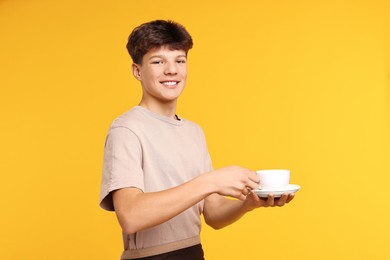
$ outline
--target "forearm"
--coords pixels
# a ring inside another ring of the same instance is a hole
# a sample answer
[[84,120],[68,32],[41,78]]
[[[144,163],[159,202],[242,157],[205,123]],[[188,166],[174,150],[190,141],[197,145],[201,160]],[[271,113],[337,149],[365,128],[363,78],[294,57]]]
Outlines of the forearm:
[[254,189],[258,187],[258,176],[253,172],[241,167],[233,166],[216,170],[213,172],[203,174],[194,179],[176,187],[162,191],[149,193],[145,193],[135,188],[126,188],[118,190],[113,193],[113,198],[115,210],[123,230],[127,233],[133,233],[162,223],[172,218],[204,199],[205,199],[205,216],[216,229],[227,225],[235,221],[248,211],[247,203],[243,203],[239,201],[228,201],[224,196],[229,196],[246,201],[247,196],[242,193],[249,188]]
[[235,199],[231,199],[215,194],[206,199],[204,214],[205,220],[207,224],[215,229],[219,229],[229,225],[235,222],[248,212],[252,210],[253,208],[248,207],[244,201]]
[[143,193],[142,191],[134,192],[134,189],[124,189],[116,191],[113,195],[115,210],[123,230],[127,233],[134,233],[140,230],[154,226],[167,221],[204,199],[213,192],[213,187],[208,181],[209,174],[203,174],[195,179],[173,188],[157,192]]
[[205,220],[207,224],[216,229],[222,228],[233,223],[241,218],[245,214],[250,211],[256,208],[274,206],[280,207],[291,201],[294,197],[294,193],[285,193],[279,198],[275,199],[273,194],[268,195],[267,199],[260,199],[255,192],[252,191],[247,195],[245,200],[236,200],[228,199],[222,196],[215,194],[210,195],[205,201],[204,214]]

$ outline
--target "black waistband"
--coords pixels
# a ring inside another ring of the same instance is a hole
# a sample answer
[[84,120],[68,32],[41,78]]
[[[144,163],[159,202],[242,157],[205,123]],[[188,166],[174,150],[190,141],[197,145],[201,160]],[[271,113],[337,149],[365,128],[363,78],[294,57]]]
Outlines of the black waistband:
[[140,258],[136,258],[139,260],[184,260],[182,259],[189,260],[204,260],[204,255],[203,250],[201,244],[200,244],[193,246],[173,251],[153,256],[146,257]]

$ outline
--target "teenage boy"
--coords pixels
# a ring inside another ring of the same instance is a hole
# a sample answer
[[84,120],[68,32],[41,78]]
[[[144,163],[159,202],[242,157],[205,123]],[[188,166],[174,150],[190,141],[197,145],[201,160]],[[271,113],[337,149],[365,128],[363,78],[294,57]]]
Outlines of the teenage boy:
[[236,221],[246,213],[258,207],[281,206],[291,201],[295,195],[283,194],[281,198],[275,199],[272,194],[266,199],[261,199],[251,190],[259,188],[259,178],[255,172],[245,168],[234,166],[213,170],[202,129],[196,124],[176,115],[177,101],[185,86],[187,75],[187,55],[193,44],[191,36],[182,25],[171,21],[156,20],[141,25],[133,30],[129,38],[127,48],[133,61],[132,72],[135,78],[140,81],[143,95],[139,104],[116,119],[109,129],[105,145],[103,173],[100,198],[102,208],[115,211],[123,231],[124,249],[121,259],[165,259],[196,260],[203,259],[203,251],[200,243],[201,213],[207,224],[216,229],[224,227]]

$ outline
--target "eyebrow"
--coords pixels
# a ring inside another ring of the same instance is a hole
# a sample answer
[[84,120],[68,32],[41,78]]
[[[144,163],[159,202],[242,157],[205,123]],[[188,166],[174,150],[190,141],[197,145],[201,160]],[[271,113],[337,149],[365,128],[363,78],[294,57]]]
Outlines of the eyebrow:
[[[163,55],[154,55],[150,57],[149,60],[153,59],[154,58],[165,58],[165,56]],[[176,56],[176,58],[187,58],[187,56],[183,54]]]

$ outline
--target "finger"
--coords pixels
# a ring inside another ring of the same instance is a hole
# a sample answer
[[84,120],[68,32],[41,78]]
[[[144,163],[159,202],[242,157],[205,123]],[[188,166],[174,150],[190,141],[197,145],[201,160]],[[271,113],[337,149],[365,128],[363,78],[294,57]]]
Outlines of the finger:
[[251,190],[259,189],[259,183],[253,182],[254,181],[250,181],[247,183],[247,187]]
[[256,183],[259,184],[260,180],[260,179],[257,173],[253,171],[250,171],[249,178],[251,181]]
[[292,200],[294,199],[295,195],[294,193],[290,193],[288,196],[286,203],[288,203]]
[[252,192],[252,188],[248,187],[245,187],[245,188],[242,193],[246,196],[247,196]]
[[246,196],[250,193],[250,189],[247,187],[245,187],[242,191],[241,193],[245,196]]
[[283,193],[281,197],[277,200],[277,204],[278,206],[282,206],[286,203],[288,196],[288,194],[287,193]]
[[275,203],[274,198],[274,194],[272,193],[271,192],[268,196],[267,200],[267,204],[270,206],[274,206],[274,201]]
[[259,196],[252,190],[252,192],[251,190],[249,196],[251,196],[251,197],[254,201],[259,202],[260,200]]
[[240,200],[244,201],[245,199],[246,201],[246,195],[245,195],[241,193],[237,198]]
[[255,192],[251,191],[251,192],[246,198],[247,201],[249,206],[254,209],[255,208],[263,207],[267,207],[265,201],[266,203],[266,201],[260,198]]
[[246,182],[246,186],[247,186],[251,189],[258,189],[259,187],[259,179],[255,179],[255,178],[248,177],[247,181]]

